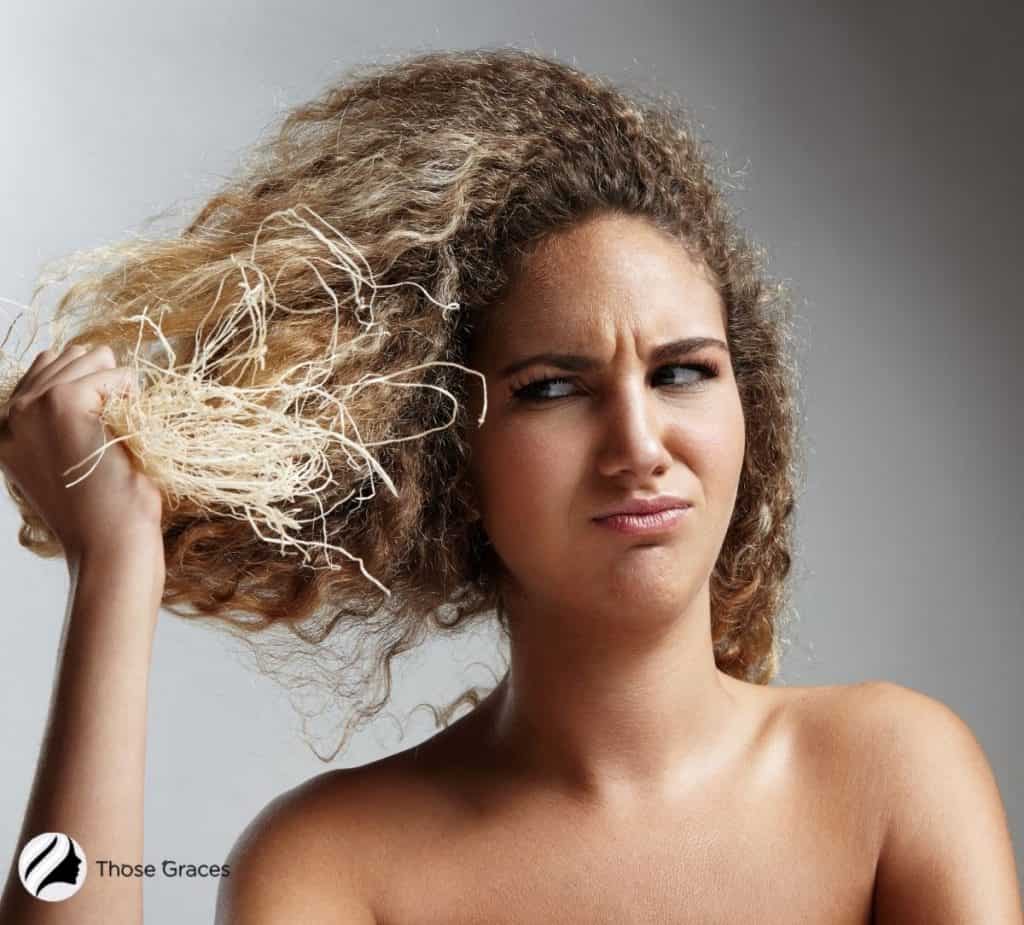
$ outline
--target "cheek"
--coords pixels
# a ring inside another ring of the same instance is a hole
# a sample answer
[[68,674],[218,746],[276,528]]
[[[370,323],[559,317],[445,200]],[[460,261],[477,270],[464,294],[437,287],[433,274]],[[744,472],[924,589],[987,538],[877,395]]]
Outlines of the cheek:
[[536,538],[538,534],[537,526],[542,521],[548,524],[567,517],[567,509],[579,480],[576,462],[578,455],[563,431],[558,434],[545,434],[543,429],[509,428],[501,432],[492,433],[479,453],[479,476],[486,507],[491,514],[496,529],[508,530],[524,529]]
[[745,423],[738,395],[733,399],[718,408],[716,413],[695,424],[688,435],[698,476],[705,488],[709,503],[732,507],[745,453]]

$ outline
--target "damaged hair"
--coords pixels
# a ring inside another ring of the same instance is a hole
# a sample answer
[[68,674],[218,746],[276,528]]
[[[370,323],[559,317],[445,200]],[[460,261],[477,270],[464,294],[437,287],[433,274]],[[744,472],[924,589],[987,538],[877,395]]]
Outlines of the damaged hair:
[[[272,136],[253,148],[245,163],[175,237],[127,242],[103,254],[113,264],[75,283],[58,303],[57,320],[76,320],[72,343],[111,346],[120,366],[171,352],[211,393],[161,392],[169,406],[234,407],[235,417],[210,428],[239,441],[235,483],[257,486],[316,446],[323,482],[290,482],[263,511],[280,511],[305,555],[287,555],[228,503],[202,504],[198,489],[210,468],[196,470],[194,491],[178,490],[162,515],[166,563],[164,607],[179,616],[209,618],[249,635],[277,623],[314,646],[350,632],[354,653],[331,672],[332,693],[352,706],[339,749],[391,698],[392,660],[433,633],[493,619],[509,638],[498,579],[501,567],[474,512],[468,458],[469,345],[523,262],[544,239],[602,211],[644,217],[677,239],[708,269],[724,305],[727,337],[745,420],[746,447],[734,512],[710,579],[712,636],[716,666],[736,678],[766,685],[777,673],[792,551],[792,516],[798,475],[796,367],[789,351],[791,303],[785,287],[768,277],[763,253],[741,233],[726,202],[711,154],[679,104],[628,93],[607,81],[537,53],[500,49],[432,52],[353,69],[317,97],[290,110]],[[41,555],[59,555],[56,540],[8,482],[22,513],[21,544]],[[150,444],[126,441],[153,476],[169,482],[152,429]],[[298,369],[320,371],[302,395],[319,397],[316,414],[281,384],[294,388]],[[135,431],[158,413],[142,388]],[[447,722],[460,702],[480,703],[476,687],[445,708],[438,722]],[[272,445],[279,468],[248,471]],[[294,422],[316,418],[315,429],[293,433]],[[361,284],[372,289],[372,313],[360,297]],[[344,560],[325,565],[343,539]],[[397,490],[376,492],[382,478]],[[200,344],[200,331],[220,331]]]

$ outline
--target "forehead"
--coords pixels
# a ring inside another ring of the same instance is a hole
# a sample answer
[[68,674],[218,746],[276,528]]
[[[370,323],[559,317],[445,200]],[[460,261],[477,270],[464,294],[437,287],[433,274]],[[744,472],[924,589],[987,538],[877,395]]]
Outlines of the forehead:
[[491,309],[485,351],[495,357],[528,348],[553,345],[598,348],[603,341],[613,345],[618,338],[629,333],[641,343],[654,345],[685,336],[725,337],[722,300],[706,269],[691,258],[682,244],[641,217],[602,216],[549,237],[533,252],[512,280],[505,298]]

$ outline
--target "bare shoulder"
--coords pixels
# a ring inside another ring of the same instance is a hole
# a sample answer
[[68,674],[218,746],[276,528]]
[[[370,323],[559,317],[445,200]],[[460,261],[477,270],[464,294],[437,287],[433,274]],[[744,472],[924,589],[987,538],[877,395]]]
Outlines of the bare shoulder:
[[869,681],[832,689],[832,701],[823,704],[828,710],[839,709],[850,745],[869,758],[878,775],[886,781],[890,810],[913,796],[904,789],[909,782],[912,790],[919,790],[930,782],[945,782],[953,771],[977,777],[992,773],[987,758],[978,740],[966,722],[944,702],[914,689],[889,681]]
[[883,837],[889,797],[877,763],[882,752],[879,729],[887,722],[888,703],[885,682],[871,682],[843,685],[811,686],[770,686],[754,691],[763,706],[766,753],[772,755],[770,766],[787,768],[793,800],[812,798],[811,804],[817,806],[823,821],[842,832],[852,858],[874,865]]
[[215,922],[219,925],[287,925],[299,921],[313,925],[342,922],[374,924],[372,887],[366,871],[377,869],[380,841],[373,838],[375,811],[372,794],[379,789],[380,770],[367,766],[353,769],[338,769],[322,773],[271,800],[246,827],[235,843],[226,862],[230,873],[221,880]]
[[827,763],[840,765],[847,774],[857,766],[873,770],[876,756],[871,752],[879,743],[879,735],[892,718],[893,700],[903,688],[883,681],[869,681],[852,684],[817,686],[761,686],[744,684],[743,689],[752,693],[755,701],[760,702],[764,728],[785,740],[790,748],[819,773]]
[[1012,844],[999,787],[985,752],[968,724],[944,702],[902,685],[878,680],[834,689],[819,705],[840,710],[843,746],[858,756],[857,767],[870,768],[875,781],[873,787],[883,812],[877,862],[874,903],[876,923],[998,921],[1013,925],[1023,923]]
[[784,713],[799,726],[808,742],[819,746],[815,751],[841,753],[844,759],[860,756],[860,761],[876,769],[878,761],[887,761],[891,756],[894,735],[898,735],[898,725],[906,720],[927,700],[940,709],[942,704],[910,689],[887,681],[871,680],[857,683],[812,687],[781,688]]
[[907,744],[908,736],[920,738],[921,729],[957,734],[974,740],[969,728],[957,714],[941,701],[907,687],[889,681],[871,680],[852,684],[815,687],[782,687],[768,689],[776,692],[783,713],[808,736],[842,750],[850,750],[861,755],[881,772],[891,768],[904,755],[901,746]]
[[361,766],[324,772],[273,799],[249,824],[236,841],[227,861],[231,875],[222,879],[217,904],[216,925],[290,925],[299,921],[310,924],[346,922],[355,925],[374,925],[384,892],[389,888],[396,860],[408,846],[410,836],[435,830],[449,823],[464,808],[452,775],[452,759],[470,724],[465,716],[443,732],[418,745]]

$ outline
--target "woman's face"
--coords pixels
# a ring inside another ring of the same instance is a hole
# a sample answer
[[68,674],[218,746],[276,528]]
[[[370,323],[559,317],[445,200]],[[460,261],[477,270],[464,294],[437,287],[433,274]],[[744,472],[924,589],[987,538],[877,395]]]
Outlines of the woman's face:
[[[473,403],[471,475],[484,527],[506,571],[511,596],[560,612],[583,612],[615,619],[674,618],[704,586],[717,557],[732,515],[745,446],[743,413],[727,349],[712,345],[655,358],[657,348],[686,337],[726,341],[722,303],[716,291],[681,246],[642,218],[602,215],[551,238],[533,256],[501,304],[494,306],[489,326],[471,350],[469,364],[487,376],[488,404],[486,422],[477,429],[480,401]],[[675,531],[654,535],[626,535],[594,522],[595,517],[629,497],[673,494],[693,504]],[[506,373],[506,368],[543,353],[587,357],[588,369],[567,369],[548,359]],[[717,366],[710,375],[699,367]]]

